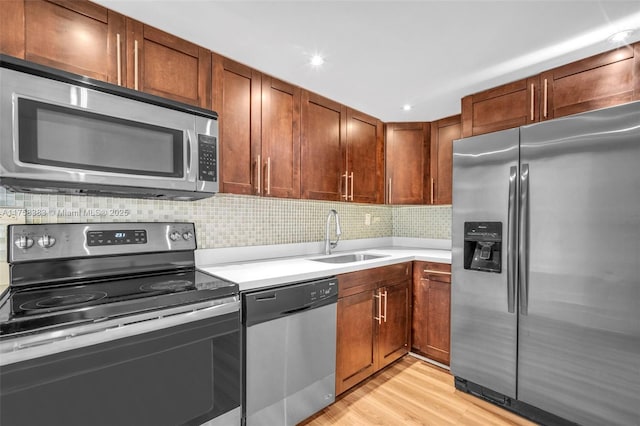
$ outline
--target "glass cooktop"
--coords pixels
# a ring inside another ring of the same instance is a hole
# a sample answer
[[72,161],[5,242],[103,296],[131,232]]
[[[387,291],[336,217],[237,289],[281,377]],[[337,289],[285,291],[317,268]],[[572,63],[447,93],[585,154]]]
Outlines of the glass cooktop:
[[0,311],[0,336],[31,332],[46,328],[64,326],[82,322],[93,321],[195,303],[237,295],[238,285],[197,270],[187,270],[178,272],[124,277],[116,279],[50,286],[41,286],[24,289],[10,289],[1,302]]

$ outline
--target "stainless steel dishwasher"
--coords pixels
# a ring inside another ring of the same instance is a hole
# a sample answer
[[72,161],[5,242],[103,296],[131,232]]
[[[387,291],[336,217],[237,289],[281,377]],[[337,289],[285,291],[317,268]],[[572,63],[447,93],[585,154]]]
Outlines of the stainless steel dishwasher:
[[335,401],[336,323],[338,285],[335,277],[297,283],[243,294],[244,354],[243,424],[250,426],[258,425],[273,426],[293,426]]

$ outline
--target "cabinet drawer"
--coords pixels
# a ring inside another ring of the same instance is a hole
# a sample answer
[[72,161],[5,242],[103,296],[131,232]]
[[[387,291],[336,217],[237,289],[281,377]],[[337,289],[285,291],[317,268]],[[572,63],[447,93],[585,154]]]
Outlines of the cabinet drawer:
[[449,264],[433,262],[420,262],[416,261],[414,267],[414,277],[421,279],[426,279],[440,282],[451,283],[451,265]]
[[399,281],[405,280],[411,276],[412,272],[412,266],[411,262],[407,262],[398,264],[375,268],[338,275],[339,290],[338,295],[339,298],[359,293],[364,291],[373,290],[384,285],[389,285]]

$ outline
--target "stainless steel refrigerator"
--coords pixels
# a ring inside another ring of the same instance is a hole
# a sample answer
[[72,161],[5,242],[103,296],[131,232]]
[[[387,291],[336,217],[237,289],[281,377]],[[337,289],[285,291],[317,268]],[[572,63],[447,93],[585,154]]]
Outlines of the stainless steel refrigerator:
[[562,424],[566,421],[586,425],[640,425],[640,101],[528,126],[454,141],[453,176],[451,366],[457,388],[509,408],[544,424]]

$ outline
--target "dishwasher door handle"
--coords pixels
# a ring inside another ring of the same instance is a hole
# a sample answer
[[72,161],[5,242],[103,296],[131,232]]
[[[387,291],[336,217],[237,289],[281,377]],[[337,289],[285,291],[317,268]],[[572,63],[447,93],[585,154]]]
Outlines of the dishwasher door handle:
[[311,308],[311,306],[309,305],[307,306],[296,308],[282,312],[283,315],[287,315],[294,314],[300,312],[305,311]]
[[267,301],[277,300],[277,295],[278,294],[274,293],[270,295],[260,296],[256,296],[255,299],[256,302]]

